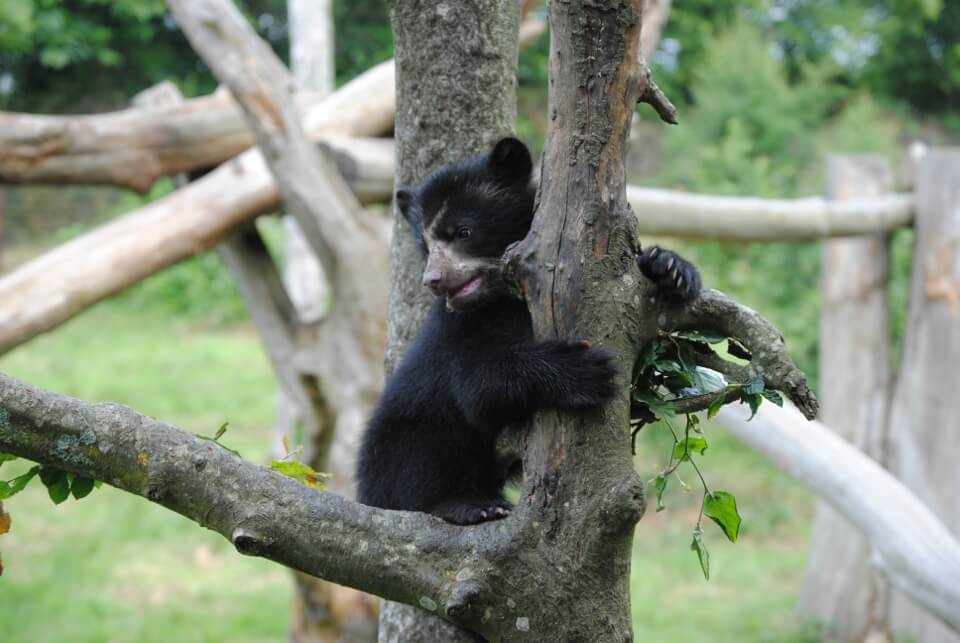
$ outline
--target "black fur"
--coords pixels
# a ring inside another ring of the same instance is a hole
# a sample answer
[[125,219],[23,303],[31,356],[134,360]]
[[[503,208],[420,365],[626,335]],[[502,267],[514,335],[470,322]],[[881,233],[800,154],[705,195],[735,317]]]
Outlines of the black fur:
[[442,167],[411,190],[398,190],[397,204],[426,253],[430,244],[443,245],[460,258],[492,260],[476,270],[483,275],[482,292],[462,308],[451,307],[451,299],[464,281],[459,277],[448,284],[443,274],[428,282],[439,296],[420,333],[387,384],[361,443],[357,472],[359,501],[375,507],[429,512],[455,524],[471,524],[507,516],[511,507],[502,497],[502,480],[495,458],[495,441],[503,426],[524,424],[538,410],[595,411],[616,393],[618,370],[612,354],[581,339],[534,341],[526,303],[505,295],[495,264],[508,245],[523,238],[530,229],[533,212],[532,160],[524,143],[510,138],[499,141],[491,152]]
[[638,265],[643,274],[658,286],[661,293],[670,299],[681,302],[691,301],[701,292],[701,278],[697,269],[690,263],[672,251],[662,249],[657,246],[652,246],[643,251],[637,258]]

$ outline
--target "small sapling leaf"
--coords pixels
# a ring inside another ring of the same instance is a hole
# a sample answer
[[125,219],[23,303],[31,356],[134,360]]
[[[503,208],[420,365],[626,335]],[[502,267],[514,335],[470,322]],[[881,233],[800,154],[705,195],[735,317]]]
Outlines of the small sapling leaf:
[[674,445],[672,457],[678,460],[687,461],[693,453],[698,453],[702,455],[707,448],[707,442],[705,438],[701,436],[696,435],[683,438]]
[[693,529],[693,539],[691,545],[691,549],[696,553],[703,573],[706,580],[709,580],[710,569],[709,562],[709,553],[703,540],[703,529],[698,526]]
[[326,485],[325,481],[333,478],[330,474],[316,471],[307,465],[295,460],[273,460],[271,463],[271,468],[281,474],[297,480],[306,486],[326,490]]
[[715,491],[706,495],[704,506],[704,514],[720,526],[729,540],[736,543],[742,521],[737,509],[735,497],[731,493],[724,491]]
[[657,501],[656,511],[659,512],[665,509],[665,505],[661,500],[667,486],[668,476],[662,473],[656,476],[654,483]]
[[214,441],[218,441],[224,434],[228,429],[229,425],[229,421],[224,421],[218,429],[213,438]]
[[744,392],[751,395],[755,394],[759,394],[763,392],[765,388],[765,384],[763,379],[761,377],[757,377],[749,382],[744,387]]

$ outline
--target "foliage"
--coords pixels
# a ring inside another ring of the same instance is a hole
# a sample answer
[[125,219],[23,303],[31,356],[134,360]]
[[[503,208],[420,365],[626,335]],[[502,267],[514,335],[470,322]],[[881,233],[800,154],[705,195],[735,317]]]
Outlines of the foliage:
[[[705,578],[710,576],[710,556],[703,536],[702,521],[704,514],[718,525],[730,542],[736,542],[739,535],[741,520],[734,495],[726,491],[711,491],[694,456],[702,456],[709,446],[696,411],[707,408],[709,417],[713,417],[723,405],[738,401],[748,404],[755,415],[764,397],[781,406],[784,402],[778,392],[765,389],[764,379],[757,377],[748,381],[728,383],[721,373],[698,365],[705,355],[715,360],[724,360],[712,347],[726,341],[728,345],[727,354],[749,359],[749,352],[732,338],[695,331],[683,331],[666,334],[656,339],[645,348],[635,366],[631,389],[631,423],[633,427],[634,451],[637,434],[644,425],[659,421],[669,430],[673,442],[667,466],[656,475],[652,482],[657,500],[657,513],[665,508],[663,497],[672,476],[685,488],[689,488],[676,473],[681,464],[688,462],[704,487],[700,510],[693,532],[691,548],[696,554]],[[675,429],[671,420],[681,413],[687,417],[682,438]]]
[[[858,87],[893,101],[903,102],[915,109],[947,114],[956,105],[960,94],[960,4],[941,0],[847,0],[829,3],[816,0],[690,0],[674,4],[655,61],[660,85],[681,102],[689,102],[696,72],[710,61],[709,43],[740,20],[765,34],[775,56],[783,60],[791,79],[802,75],[810,64],[823,68],[834,85],[850,88]],[[750,59],[750,65],[739,64],[737,68],[748,69],[757,59]]]
[[[833,101],[835,91],[827,85],[818,70],[811,68],[806,76],[794,82],[789,81],[783,64],[770,55],[770,43],[753,25],[740,21],[716,38],[704,44],[706,57],[702,66],[692,72],[691,96],[694,107],[683,115],[683,126],[667,130],[661,155],[671,160],[661,168],[659,183],[681,189],[703,189],[722,194],[746,194],[768,197],[784,197],[796,194],[797,178],[816,156],[814,141],[809,135],[823,119],[827,108]],[[752,62],[747,67],[742,64],[745,59]]]

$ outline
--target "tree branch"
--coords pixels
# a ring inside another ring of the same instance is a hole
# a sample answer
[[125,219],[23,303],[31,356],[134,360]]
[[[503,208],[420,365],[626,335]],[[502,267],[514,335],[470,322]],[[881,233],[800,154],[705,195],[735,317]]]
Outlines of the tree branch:
[[278,185],[286,208],[296,219],[327,274],[333,279],[340,265],[361,254],[367,244],[366,239],[377,234],[373,224],[364,213],[331,162],[308,142],[293,98],[296,83],[273,51],[257,35],[232,3],[224,0],[169,0],[168,4],[177,22],[198,54],[202,57],[221,82],[228,86],[245,113],[256,140]]
[[321,578],[407,603],[433,605],[440,611],[460,591],[450,572],[475,565],[476,558],[510,538],[502,523],[492,523],[465,530],[426,514],[379,510],[306,487],[263,466],[244,461],[226,449],[118,404],[92,404],[36,388],[0,373],[0,450],[101,481],[166,507],[227,538],[241,553],[266,558]]
[[[735,339],[746,347],[752,354],[752,359],[747,370],[728,368],[727,373],[738,372],[739,378],[745,375],[762,377],[767,387],[783,391],[797,406],[807,419],[815,419],[819,405],[802,371],[797,368],[788,354],[783,338],[779,331],[759,314],[715,290],[705,290],[695,301],[685,307],[677,307],[665,304],[661,330],[711,330]],[[721,370],[715,362],[711,360],[710,368]]]

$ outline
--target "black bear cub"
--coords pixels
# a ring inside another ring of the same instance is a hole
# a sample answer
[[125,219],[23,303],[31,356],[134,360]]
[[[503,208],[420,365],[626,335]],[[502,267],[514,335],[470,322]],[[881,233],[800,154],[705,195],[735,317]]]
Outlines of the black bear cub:
[[[507,516],[511,507],[502,495],[503,482],[495,458],[495,441],[503,426],[523,424],[539,409],[597,410],[616,393],[618,370],[612,354],[579,338],[534,341],[526,303],[507,295],[498,264],[508,245],[525,237],[532,223],[535,190],[530,152],[521,141],[505,137],[490,151],[440,168],[411,190],[398,190],[397,203],[427,257],[422,282],[438,296],[421,331],[386,386],[361,443],[357,472],[359,502],[383,508],[428,512],[456,524],[472,524]],[[641,256],[641,266],[649,277],[679,299],[689,299],[699,292],[700,279],[694,267],[668,251],[650,249]]]

